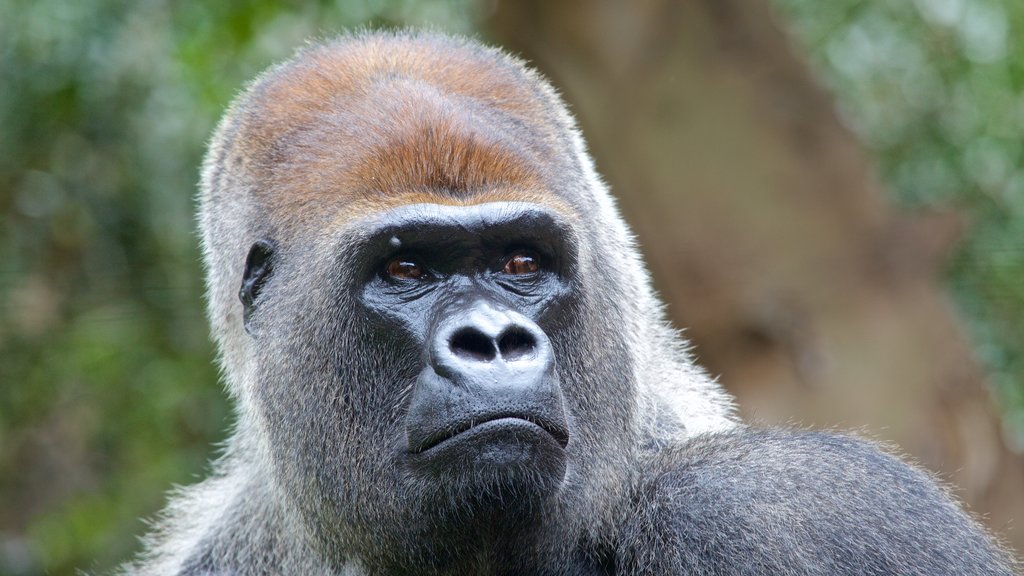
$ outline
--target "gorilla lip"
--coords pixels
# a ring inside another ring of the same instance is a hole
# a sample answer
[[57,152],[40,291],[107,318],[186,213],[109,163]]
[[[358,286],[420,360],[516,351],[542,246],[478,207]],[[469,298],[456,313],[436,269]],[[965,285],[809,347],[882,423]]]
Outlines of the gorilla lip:
[[511,413],[503,413],[475,419],[466,420],[453,427],[449,427],[431,434],[418,446],[413,447],[410,451],[414,454],[421,454],[460,436],[485,424],[502,425],[502,420],[507,425],[521,425],[525,423],[548,434],[564,449],[568,443],[568,433],[565,425],[553,423],[541,418],[530,415]]

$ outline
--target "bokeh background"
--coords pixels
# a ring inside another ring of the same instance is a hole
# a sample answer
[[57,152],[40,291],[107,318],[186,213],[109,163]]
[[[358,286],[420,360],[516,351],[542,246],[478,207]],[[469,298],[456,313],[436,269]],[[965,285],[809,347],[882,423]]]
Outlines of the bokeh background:
[[696,353],[739,398],[744,415],[757,422],[840,428],[894,443],[956,487],[956,494],[1007,543],[1024,550],[1024,111],[1024,4],[1018,0],[650,0],[623,3],[612,0],[341,0],[316,2],[123,0],[0,0],[0,575],[106,572],[140,548],[136,538],[165,500],[168,487],[201,479],[232,418],[220,386],[203,310],[202,276],[193,215],[195,187],[204,144],[223,109],[245,81],[307,40],[358,27],[426,26],[479,37],[525,56],[552,79],[575,111],[597,161],[637,234],[670,313],[696,345]]

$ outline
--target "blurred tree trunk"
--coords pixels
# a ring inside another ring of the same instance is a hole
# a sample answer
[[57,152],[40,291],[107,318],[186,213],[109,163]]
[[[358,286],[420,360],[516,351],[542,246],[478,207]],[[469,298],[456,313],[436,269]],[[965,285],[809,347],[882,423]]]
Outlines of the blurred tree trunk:
[[622,211],[637,233],[660,292],[677,324],[686,327],[700,359],[738,397],[743,414],[751,421],[863,430],[867,436],[890,441],[955,485],[972,510],[983,515],[991,528],[1019,549],[1024,549],[1024,530],[1012,528],[1011,519],[1024,523],[1024,464],[1005,447],[981,372],[942,286],[942,262],[958,232],[957,218],[940,215],[904,217],[893,212],[854,136],[837,120],[832,99],[816,84],[805,63],[797,57],[765,1],[729,0],[558,1],[501,1],[489,25],[498,42],[523,55],[548,74],[570,102],[601,170],[621,201]]

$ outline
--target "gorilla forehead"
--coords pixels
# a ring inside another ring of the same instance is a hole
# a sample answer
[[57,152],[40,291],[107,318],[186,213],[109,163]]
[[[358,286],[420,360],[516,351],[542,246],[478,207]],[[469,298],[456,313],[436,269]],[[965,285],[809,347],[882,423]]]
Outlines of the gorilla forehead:
[[[389,206],[394,195],[427,194],[442,202],[483,194],[507,200],[554,194],[569,198],[573,195],[564,193],[566,172],[578,172],[571,142],[566,135],[573,127],[560,111],[550,89],[511,57],[446,37],[394,35],[348,37],[304,51],[291,60],[261,77],[242,99],[234,123],[224,131],[229,158],[235,141],[247,143],[247,161],[241,167],[255,185],[249,187],[256,205],[276,220],[318,219],[333,206],[345,206],[351,216]],[[305,223],[288,221],[286,227]]]

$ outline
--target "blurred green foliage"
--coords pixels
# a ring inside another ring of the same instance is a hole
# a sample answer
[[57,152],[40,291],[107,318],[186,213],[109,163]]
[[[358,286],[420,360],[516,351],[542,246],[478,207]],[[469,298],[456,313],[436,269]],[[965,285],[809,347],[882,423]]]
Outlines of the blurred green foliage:
[[[222,438],[230,412],[219,386],[203,311],[201,270],[193,217],[193,198],[203,144],[232,95],[259,70],[286,56],[307,38],[331,34],[343,28],[427,23],[452,32],[471,32],[489,3],[472,0],[344,0],[315,2],[122,0],[0,0],[0,574],[70,573],[76,568],[105,572],[138,548],[132,536],[145,531],[138,513],[158,510],[170,483],[190,483],[204,473],[211,439]],[[1024,429],[1024,257],[1024,99],[1024,4],[1016,0],[919,0],[915,2],[775,0],[840,100],[847,121],[874,151],[883,174],[906,205],[962,209],[971,223],[967,239],[951,270],[953,288],[970,321],[1016,430]]]
[[1019,0],[911,0],[900,2],[853,0],[773,0],[838,100],[844,119],[870,150],[888,187],[908,210],[957,210],[966,218],[966,235],[948,270],[952,291],[969,324],[979,357],[989,370],[992,385],[1004,408],[1006,437],[1024,452],[1024,3]]
[[287,56],[307,39],[351,27],[431,23],[446,30],[468,32],[477,9],[474,1],[340,0],[336,2],[51,0],[0,0],[0,385],[0,574],[72,573],[75,568],[106,572],[137,548],[133,536],[146,531],[139,512],[158,510],[171,483],[190,483],[202,475],[211,454],[210,441],[222,437],[230,413],[219,385],[203,309],[202,277],[193,216],[193,200],[204,143],[232,95],[259,70]]

